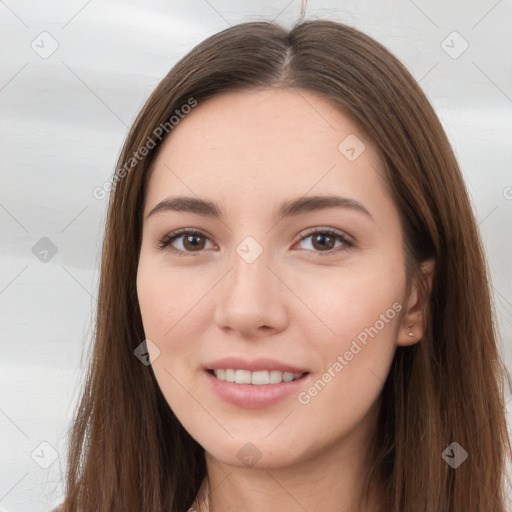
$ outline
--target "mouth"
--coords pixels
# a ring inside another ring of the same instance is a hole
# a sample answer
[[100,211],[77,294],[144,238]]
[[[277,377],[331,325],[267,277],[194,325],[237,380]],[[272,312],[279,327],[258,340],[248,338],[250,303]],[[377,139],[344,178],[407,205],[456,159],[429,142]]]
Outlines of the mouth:
[[278,384],[290,382],[300,379],[310,373],[308,372],[293,373],[291,372],[284,372],[277,370],[263,370],[251,371],[243,369],[230,368],[226,369],[208,369],[207,371],[217,379],[221,381],[232,383],[258,386],[262,386]]
[[261,409],[277,405],[280,401],[288,398],[299,392],[302,387],[307,386],[312,377],[309,371],[298,372],[282,371],[291,369],[298,370],[300,369],[280,364],[282,370],[272,369],[262,369],[253,363],[254,370],[248,370],[244,368],[205,368],[206,383],[219,398],[241,409]]

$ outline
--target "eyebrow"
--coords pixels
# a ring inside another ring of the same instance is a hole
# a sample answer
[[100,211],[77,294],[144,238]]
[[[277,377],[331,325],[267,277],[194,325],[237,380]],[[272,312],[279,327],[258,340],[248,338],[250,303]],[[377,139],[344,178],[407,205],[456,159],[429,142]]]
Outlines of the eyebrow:
[[[299,215],[305,213],[331,208],[340,208],[349,209],[364,214],[373,220],[373,218],[367,209],[359,202],[353,199],[334,195],[322,195],[303,197],[287,201],[282,204],[277,214],[279,219]],[[208,217],[222,219],[223,215],[222,210],[213,202],[193,197],[183,196],[167,197],[157,204],[147,215],[146,219],[153,215],[160,212],[169,211],[186,212]]]

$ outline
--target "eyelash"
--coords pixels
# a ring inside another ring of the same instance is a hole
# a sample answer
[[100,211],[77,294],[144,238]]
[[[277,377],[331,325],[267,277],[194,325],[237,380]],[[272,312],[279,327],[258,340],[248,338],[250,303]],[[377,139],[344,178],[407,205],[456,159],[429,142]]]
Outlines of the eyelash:
[[[342,233],[331,228],[311,228],[299,239],[297,243],[302,241],[314,234],[324,234],[335,238],[341,241],[343,245],[327,251],[317,251],[306,249],[308,251],[320,256],[328,256],[339,252],[348,250],[354,246],[354,243],[349,240],[347,236]],[[199,256],[204,252],[203,250],[197,251],[186,251],[170,248],[167,247],[177,239],[184,235],[198,235],[202,237],[209,238],[206,234],[198,230],[182,229],[168,234],[158,241],[157,248],[161,250],[165,249],[171,253],[180,256]]]

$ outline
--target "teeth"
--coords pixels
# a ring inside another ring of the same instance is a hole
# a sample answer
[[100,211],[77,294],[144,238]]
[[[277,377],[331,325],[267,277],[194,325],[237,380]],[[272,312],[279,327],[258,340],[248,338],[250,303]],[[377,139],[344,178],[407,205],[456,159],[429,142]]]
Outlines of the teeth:
[[217,370],[213,370],[216,377],[220,380],[242,384],[264,385],[269,384],[275,384],[283,382],[289,382],[299,378],[304,374],[300,373],[283,372],[276,370],[267,371],[265,370],[252,372],[247,370],[235,369],[219,369]]

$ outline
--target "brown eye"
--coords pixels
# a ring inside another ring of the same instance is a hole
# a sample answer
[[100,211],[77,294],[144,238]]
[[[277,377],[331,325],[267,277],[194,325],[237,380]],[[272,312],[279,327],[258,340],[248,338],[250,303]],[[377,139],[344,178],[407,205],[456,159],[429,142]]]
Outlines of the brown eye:
[[321,250],[325,249],[329,250],[334,248],[335,242],[335,238],[329,234],[319,233],[312,236],[312,244],[315,249]]
[[319,228],[315,228],[310,230],[303,236],[299,242],[299,244],[304,242],[309,239],[311,240],[308,247],[303,247],[303,248],[321,256],[325,255],[326,256],[334,254],[354,246],[354,243],[344,233],[328,228],[323,229]]
[[167,251],[180,255],[185,255],[195,253],[197,253],[192,255],[200,254],[205,247],[209,239],[205,234],[195,231],[186,230],[178,232],[170,233],[158,242],[158,248],[163,249],[168,248]]
[[204,248],[205,241],[203,236],[199,234],[191,234],[189,235],[184,235],[183,241],[183,245],[187,251],[192,251],[199,250]]

